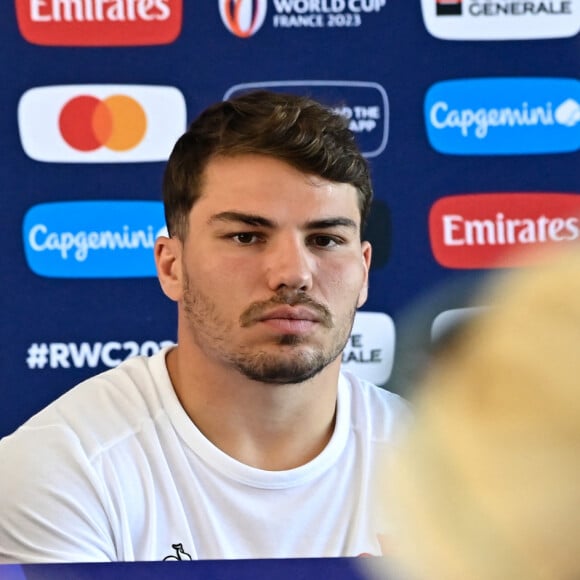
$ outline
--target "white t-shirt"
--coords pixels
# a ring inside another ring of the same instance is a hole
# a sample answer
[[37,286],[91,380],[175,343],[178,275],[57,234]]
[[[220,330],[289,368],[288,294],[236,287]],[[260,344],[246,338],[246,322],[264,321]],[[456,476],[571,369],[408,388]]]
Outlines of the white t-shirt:
[[406,406],[397,396],[348,374],[339,376],[336,428],[327,446],[315,459],[300,467],[284,471],[265,471],[242,464],[217,448],[196,428],[178,401],[167,371],[164,350],[151,358],[135,357],[115,368],[83,382],[28,421],[13,434],[0,440],[0,562],[70,562],[184,559],[308,557],[358,556],[362,553],[379,554],[377,506],[373,496],[376,470],[389,451],[397,418]]

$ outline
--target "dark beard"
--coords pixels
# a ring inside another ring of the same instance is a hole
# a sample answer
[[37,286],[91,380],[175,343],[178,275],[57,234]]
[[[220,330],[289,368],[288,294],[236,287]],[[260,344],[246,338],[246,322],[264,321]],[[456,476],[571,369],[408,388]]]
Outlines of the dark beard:
[[[295,384],[305,382],[319,373],[339,356],[346,345],[346,340],[336,351],[325,356],[323,352],[296,354],[290,358],[286,358],[262,352],[250,358],[239,357],[232,361],[239,372],[251,380],[268,384]],[[279,345],[292,346],[297,345],[301,342],[300,337],[293,335],[282,335],[279,340]]]
[[[250,357],[238,357],[234,362],[237,369],[246,377],[259,382],[270,384],[297,384],[308,380],[318,374],[341,354],[349,338],[350,329],[341,344],[335,345],[334,350],[326,354],[322,351],[302,353],[295,353],[291,358],[287,358],[283,355],[276,355],[262,352]],[[276,304],[307,305],[319,315],[319,324],[327,328],[333,328],[334,324],[331,312],[324,306],[316,302],[303,293],[284,288],[279,290],[276,295],[267,301],[251,305],[240,317],[240,326],[251,326],[262,313]],[[278,336],[278,344],[282,346],[299,348],[304,339],[300,336],[289,334]],[[352,313],[351,328],[354,318],[354,308]]]
[[[238,352],[232,352],[227,347],[228,326],[221,323],[211,299],[198,292],[191,284],[189,278],[185,276],[184,285],[184,302],[185,312],[192,331],[206,333],[200,342],[211,344],[215,353],[246,377],[252,380],[268,384],[297,384],[308,380],[318,374],[341,354],[348,340],[354,319],[356,306],[353,307],[349,322],[349,327],[343,329],[344,336],[336,336],[336,344],[330,345],[328,352],[309,349],[301,352],[301,345],[306,339],[300,336],[290,334],[280,335],[276,343],[282,347],[280,353],[272,353],[263,351],[253,352],[241,348]],[[331,313],[326,307],[315,302],[306,296],[292,291],[280,291],[276,296],[267,301],[251,305],[241,317],[240,323],[242,327],[252,325],[264,310],[278,304],[307,305],[320,315],[320,324],[331,330],[334,326]],[[214,323],[208,326],[208,322]]]
[[[356,308],[353,308],[350,326],[344,336],[331,352],[325,353],[321,351],[302,353],[295,353],[292,359],[263,352],[247,357],[241,356],[232,361],[236,369],[245,376],[250,379],[268,384],[297,384],[311,379],[339,357],[343,351],[349,339]],[[302,337],[294,335],[281,335],[278,339],[278,345],[292,347],[299,347],[303,341]]]

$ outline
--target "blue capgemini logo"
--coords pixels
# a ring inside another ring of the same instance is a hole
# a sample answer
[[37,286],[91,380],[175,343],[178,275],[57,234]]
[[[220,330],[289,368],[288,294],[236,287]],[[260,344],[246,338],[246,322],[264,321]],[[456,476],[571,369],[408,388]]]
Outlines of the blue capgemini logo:
[[153,249],[157,236],[166,234],[163,206],[161,202],[149,201],[74,201],[45,203],[34,206],[26,213],[23,223],[23,238],[26,260],[31,270],[40,276],[60,278],[116,278],[147,277],[156,276]]
[[537,154],[571,152],[580,149],[580,80],[564,78],[523,78],[494,78],[460,79],[436,83],[427,92],[424,105],[424,111],[428,138],[432,147],[441,153],[463,155]]

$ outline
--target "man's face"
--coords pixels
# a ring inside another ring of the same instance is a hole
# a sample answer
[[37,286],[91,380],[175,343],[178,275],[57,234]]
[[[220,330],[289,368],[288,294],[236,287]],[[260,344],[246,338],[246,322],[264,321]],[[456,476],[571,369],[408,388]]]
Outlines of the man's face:
[[349,337],[356,308],[364,303],[371,249],[369,243],[360,241],[360,214],[354,187],[303,174],[282,161],[260,155],[241,155],[233,157],[219,157],[210,161],[205,171],[201,195],[189,215],[189,231],[182,248],[182,292],[179,300],[180,322],[191,344],[216,363],[227,366],[254,380],[267,383],[298,383],[310,378],[339,357]]

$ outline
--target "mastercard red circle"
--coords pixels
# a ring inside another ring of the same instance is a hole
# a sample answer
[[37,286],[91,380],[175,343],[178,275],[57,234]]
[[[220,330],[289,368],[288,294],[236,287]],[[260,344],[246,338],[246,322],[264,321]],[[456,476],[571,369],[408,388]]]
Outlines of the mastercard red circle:
[[73,148],[82,151],[91,151],[97,149],[102,146],[102,143],[94,132],[92,125],[93,116],[100,102],[96,97],[82,95],[74,98],[67,102],[60,113],[59,120],[59,128],[62,135],[66,142]]
[[145,135],[147,127],[147,118],[142,106],[133,98],[126,95],[113,95],[102,100],[90,95],[80,95],[69,100],[63,107],[59,116],[59,127],[62,137],[69,146],[79,151],[88,152],[96,150],[104,146],[114,151],[126,151],[133,148],[139,144]]

